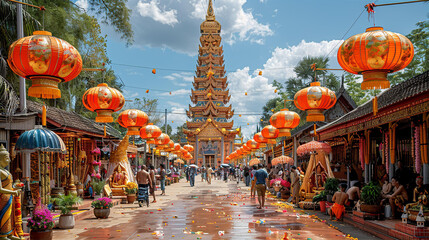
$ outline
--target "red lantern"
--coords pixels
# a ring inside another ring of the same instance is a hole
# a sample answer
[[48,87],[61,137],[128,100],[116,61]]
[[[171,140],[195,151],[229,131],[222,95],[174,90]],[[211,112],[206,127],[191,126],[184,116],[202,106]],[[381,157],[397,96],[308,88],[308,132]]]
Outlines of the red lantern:
[[182,146],[178,143],[174,143],[174,145],[173,150],[177,152],[178,151],[180,151],[181,147]]
[[170,139],[168,135],[164,133],[162,133],[159,137],[155,139],[155,144],[162,147],[165,147],[165,145],[168,145],[170,141]]
[[238,157],[239,156],[243,155],[243,151],[242,148],[238,148],[236,151]]
[[172,150],[173,152],[174,145],[174,141],[170,140],[167,146],[166,147],[165,151],[171,152]]
[[162,133],[161,129],[152,123],[149,123],[149,124],[145,126],[140,129],[140,136],[142,139],[146,139],[148,142],[149,143],[154,143],[155,138],[158,138]]
[[279,130],[273,126],[271,125],[267,125],[262,129],[261,133],[264,138],[267,139],[267,143],[270,144],[276,144],[276,138],[277,138],[279,134]]
[[243,144],[242,149],[245,151],[242,151],[246,154],[250,153],[251,152],[251,148],[250,148],[245,144]]
[[292,111],[288,111],[288,109],[282,109],[281,111],[277,112],[271,116],[270,121],[271,125],[279,129],[279,137],[290,136],[291,136],[290,130],[298,126],[300,122],[300,117],[297,113]]
[[248,140],[246,144],[248,148],[249,147],[251,150],[255,150],[259,149],[260,145],[259,143],[252,139],[250,140]]
[[256,133],[253,138],[255,141],[259,143],[261,148],[264,147],[266,147],[266,144],[268,140],[263,137],[261,133],[261,132],[257,133]]
[[377,89],[390,88],[390,83],[387,79],[387,74],[398,71],[404,68],[412,61],[414,54],[414,49],[410,40],[404,36],[400,34],[387,31],[384,31],[382,27],[370,27],[363,33],[355,35],[344,41],[338,51],[337,57],[339,63],[343,69],[351,73],[363,75],[363,81],[361,85],[362,90]]
[[294,101],[296,107],[307,112],[307,118],[306,118],[308,122],[321,121],[325,121],[325,117],[323,111],[328,109],[334,106],[336,102],[336,96],[334,92],[329,89],[325,87],[321,87],[319,82],[312,82],[309,87],[306,88],[299,91],[295,94]]
[[106,83],[102,83],[95,87],[91,88],[85,92],[82,98],[83,105],[89,110],[97,113],[96,122],[101,122],[105,123],[109,122],[113,122],[112,113],[120,110],[124,106],[125,100],[122,94],[117,90],[108,86]]
[[188,144],[183,147],[183,148],[187,150],[189,152],[190,152],[194,151],[194,147],[191,145]]
[[32,85],[28,90],[28,95],[33,97],[53,99],[52,98],[61,98],[61,92],[58,88],[58,83],[70,81],[78,76],[82,69],[82,60],[80,55],[76,48],[71,45],[67,42],[61,39],[53,37],[51,33],[46,31],[35,31],[32,36],[27,36],[16,41],[9,47],[8,63],[13,72],[22,77],[32,80]]
[[127,135],[139,135],[140,131],[138,130],[142,127],[145,126],[148,120],[148,117],[146,113],[142,111],[134,109],[129,109],[120,113],[119,117],[118,118],[118,123],[123,127],[127,128],[128,130]]

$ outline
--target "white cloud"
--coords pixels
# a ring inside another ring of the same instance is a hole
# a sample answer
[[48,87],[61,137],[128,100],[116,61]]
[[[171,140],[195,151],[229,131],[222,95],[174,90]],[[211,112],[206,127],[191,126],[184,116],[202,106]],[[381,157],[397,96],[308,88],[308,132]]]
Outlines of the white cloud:
[[168,25],[173,26],[179,22],[177,18],[177,10],[173,9],[169,10],[166,10],[165,5],[162,10],[159,6],[159,2],[156,0],[152,0],[149,2],[145,2],[139,1],[137,4],[137,9],[139,13],[142,17],[148,17],[159,23]]
[[[132,12],[131,22],[134,30],[135,47],[151,47],[168,48],[173,50],[191,55],[197,54],[197,49],[200,33],[199,29],[200,25],[205,18],[207,9],[207,1],[195,0],[167,1],[153,0],[129,0],[127,4],[129,8],[138,10]],[[247,41],[259,44],[263,44],[266,37],[274,34],[269,25],[270,24],[260,23],[253,15],[252,10],[244,9],[244,5],[248,0],[217,0],[214,4],[214,8],[216,19],[222,24],[222,36],[225,42],[229,44],[233,44],[238,41]]]
[[[313,42],[309,42],[301,41],[298,45],[284,48],[277,47],[272,53],[272,55],[266,62],[262,71],[262,76],[258,75],[258,70],[251,72],[248,67],[229,73],[228,77],[231,95],[231,102],[236,113],[234,117],[235,125],[242,126],[242,131],[245,138],[250,138],[256,129],[256,125],[259,123],[262,112],[262,108],[268,100],[277,96],[274,92],[275,88],[271,85],[274,79],[283,83],[289,78],[295,76],[293,69],[300,60],[306,56],[325,56],[330,52],[329,56],[331,65],[335,62],[336,54],[340,41],[335,39],[331,41]],[[243,115],[239,117],[239,113],[256,113],[256,115]],[[248,93],[246,97],[244,91]]]
[[170,119],[169,124],[171,124],[173,126],[174,132],[175,132],[177,126],[180,125],[181,125],[187,121],[188,119],[185,108],[181,107],[172,107],[171,109],[171,113],[169,116]]
[[140,95],[139,94],[139,93],[131,91],[128,91],[124,89],[123,88],[122,92],[124,96],[125,99],[128,100],[132,100]]
[[88,0],[77,0],[75,3],[75,4],[86,11],[88,10]]

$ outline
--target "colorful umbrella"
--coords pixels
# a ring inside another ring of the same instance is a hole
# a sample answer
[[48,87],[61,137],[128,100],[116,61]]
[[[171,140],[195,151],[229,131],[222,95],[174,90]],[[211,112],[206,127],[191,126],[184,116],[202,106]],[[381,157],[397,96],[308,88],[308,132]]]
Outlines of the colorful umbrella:
[[254,158],[250,160],[249,163],[250,166],[256,165],[260,163],[260,160],[258,158]]
[[24,152],[33,152],[37,151],[46,152],[57,152],[66,153],[67,151],[65,145],[63,141],[57,134],[52,131],[41,126],[36,126],[35,129],[30,130],[25,132],[20,135],[18,139],[15,147],[17,151]]
[[282,155],[282,156],[277,157],[273,159],[271,163],[272,165],[285,164],[293,164],[294,162],[294,160],[290,157]]
[[300,156],[307,154],[308,154],[315,151],[319,152],[323,152],[327,154],[331,153],[332,151],[332,149],[330,145],[326,143],[322,142],[315,141],[311,141],[298,147],[297,150],[297,154]]

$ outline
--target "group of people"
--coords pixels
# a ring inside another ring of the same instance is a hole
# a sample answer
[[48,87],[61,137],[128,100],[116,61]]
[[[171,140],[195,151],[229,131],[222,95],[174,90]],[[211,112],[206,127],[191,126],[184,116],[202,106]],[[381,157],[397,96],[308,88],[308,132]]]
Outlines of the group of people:
[[[156,203],[156,197],[155,193],[156,187],[156,181],[157,171],[153,165],[151,165],[148,167],[145,165],[143,165],[136,175],[136,179],[138,184],[138,200],[140,207],[144,201],[149,202],[149,192],[153,199],[152,203]],[[164,164],[160,164],[159,171],[158,169],[160,183],[161,195],[165,195],[165,186],[166,172]]]

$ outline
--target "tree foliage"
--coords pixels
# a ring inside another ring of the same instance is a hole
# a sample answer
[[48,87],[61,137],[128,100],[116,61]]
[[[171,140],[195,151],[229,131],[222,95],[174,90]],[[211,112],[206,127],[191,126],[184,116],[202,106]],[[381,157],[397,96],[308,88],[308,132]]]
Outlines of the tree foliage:
[[403,71],[400,71],[388,76],[392,86],[396,85],[404,81],[424,72],[429,70],[429,20],[425,21],[419,22],[415,25],[418,27],[410,32],[407,36],[413,44],[415,53],[413,60]]

